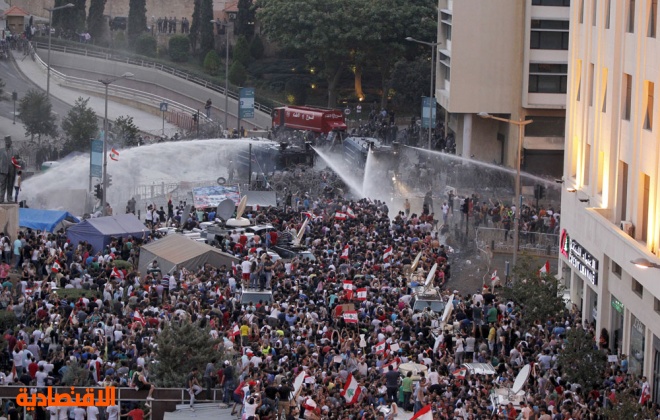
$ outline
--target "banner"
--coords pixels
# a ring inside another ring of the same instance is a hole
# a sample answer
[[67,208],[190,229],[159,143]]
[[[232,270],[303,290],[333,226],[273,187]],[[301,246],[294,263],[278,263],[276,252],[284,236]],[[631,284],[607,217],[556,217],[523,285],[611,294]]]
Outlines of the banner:
[[255,88],[240,88],[239,99],[239,116],[241,119],[254,118]]
[[[436,115],[436,109],[435,98],[422,97],[422,128],[435,127]],[[430,125],[429,124],[429,114],[431,114]]]
[[192,195],[193,193],[193,205],[197,208],[202,208],[217,207],[219,203],[227,199],[231,199],[237,206],[240,201],[240,195],[238,186],[209,186],[207,187],[203,187],[193,188]]
[[102,178],[103,152],[103,140],[91,140],[90,161],[90,177]]

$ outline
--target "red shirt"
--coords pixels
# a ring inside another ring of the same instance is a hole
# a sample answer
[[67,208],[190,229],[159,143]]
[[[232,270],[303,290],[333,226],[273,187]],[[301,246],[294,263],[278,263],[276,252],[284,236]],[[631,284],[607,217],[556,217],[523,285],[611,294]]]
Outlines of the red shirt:
[[131,417],[134,420],[143,420],[144,418],[144,411],[141,409],[137,408],[132,410],[127,413],[127,416]]

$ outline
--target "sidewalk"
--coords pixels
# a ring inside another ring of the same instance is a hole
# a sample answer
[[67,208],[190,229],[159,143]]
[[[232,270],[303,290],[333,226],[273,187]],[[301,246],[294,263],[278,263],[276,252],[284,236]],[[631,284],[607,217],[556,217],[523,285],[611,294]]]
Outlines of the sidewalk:
[[[134,124],[142,131],[153,133],[159,133],[162,128],[162,119],[163,118],[108,99],[108,117],[109,121],[113,121],[121,116],[132,116]],[[51,95],[72,106],[79,97],[89,98],[88,106],[102,119],[105,113],[105,103],[104,98],[91,95],[89,93],[59,86],[51,74],[50,93]],[[23,55],[17,51],[12,51],[18,69],[30,80],[45,91],[47,83],[47,76],[46,69],[41,67],[38,63],[28,58],[23,61]],[[179,128],[172,124],[165,122],[165,134],[168,135],[179,131]],[[66,113],[59,112],[56,108],[52,111],[58,113],[62,119]]]

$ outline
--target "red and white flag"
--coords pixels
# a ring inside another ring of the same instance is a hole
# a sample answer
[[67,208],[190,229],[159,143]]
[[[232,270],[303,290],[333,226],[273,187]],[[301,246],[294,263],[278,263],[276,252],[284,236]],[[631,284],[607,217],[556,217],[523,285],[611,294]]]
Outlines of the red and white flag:
[[58,261],[56,260],[53,264],[51,268],[51,271],[54,273],[58,273],[60,272],[62,268]]
[[374,346],[374,349],[377,355],[378,354],[384,353],[387,347],[387,343],[385,341],[381,341],[383,342],[380,342]]
[[354,292],[351,288],[350,290],[345,289],[344,291],[344,295],[346,300],[353,300],[354,296]]
[[347,219],[348,218],[348,214],[341,212],[335,212],[334,217],[337,220],[342,220],[342,221]]
[[497,270],[495,270],[491,275],[491,282],[493,282],[497,280],[498,278],[497,274]]
[[112,276],[116,277],[120,279],[123,279],[123,274],[117,267],[113,267],[112,274]]
[[145,320],[142,316],[138,310],[135,310],[133,317],[134,321],[137,322],[141,323],[142,325],[146,325],[146,321]]
[[545,264],[539,269],[539,275],[540,277],[544,275],[545,274],[550,274],[550,265],[549,260],[546,260]]
[[360,394],[361,390],[358,381],[350,373],[344,387],[341,393],[341,396],[344,397],[347,404],[352,404],[356,403]]
[[383,256],[383,261],[387,263],[392,256],[393,254],[393,251],[392,246],[388,246],[385,250]]
[[367,299],[367,288],[359,288],[356,290],[357,294],[357,299],[361,301],[366,301]]
[[232,336],[235,337],[239,335],[240,335],[240,327],[236,324],[234,324],[234,326],[232,330]]
[[394,371],[398,370],[398,366],[400,365],[401,361],[402,360],[398,357],[395,358],[386,364],[382,366],[383,371],[385,371],[389,370],[389,366],[392,366]]
[[232,269],[232,275],[235,276],[237,275],[238,267],[234,262],[231,263]]
[[350,280],[344,280],[343,283],[343,289],[346,290],[353,290],[354,286],[353,287],[353,282]]
[[347,243],[344,248],[340,257],[342,259],[349,259],[349,246]]
[[110,159],[114,161],[118,161],[119,157],[119,152],[115,150],[117,149],[112,148],[110,153],[109,155]]
[[424,420],[433,420],[433,414],[431,409],[431,405],[429,404],[424,407],[417,412],[411,419],[412,420],[417,420],[415,419]]
[[11,160],[12,165],[17,169],[22,169],[20,163],[16,157],[14,155]]
[[452,375],[457,379],[465,379],[465,378],[467,374],[467,370],[465,367],[462,367],[455,369],[452,373]]
[[357,311],[344,311],[342,314],[343,318],[346,323],[358,323],[358,315]]
[[352,208],[348,207],[346,213],[349,218],[356,218],[355,212],[354,212]]

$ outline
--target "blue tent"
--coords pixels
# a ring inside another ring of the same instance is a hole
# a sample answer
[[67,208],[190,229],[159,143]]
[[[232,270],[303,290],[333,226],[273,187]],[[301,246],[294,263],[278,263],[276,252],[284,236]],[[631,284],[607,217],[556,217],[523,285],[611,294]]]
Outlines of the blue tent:
[[75,246],[82,241],[86,241],[92,245],[94,252],[102,251],[106,245],[110,243],[112,238],[126,237],[130,236],[135,237],[142,237],[148,229],[134,214],[122,214],[120,215],[95,218],[88,219],[72,227],[67,230],[67,236]]
[[63,221],[74,223],[79,223],[78,219],[66,211],[34,209],[30,208],[19,208],[19,226],[25,228],[44,231],[53,232],[60,228]]

